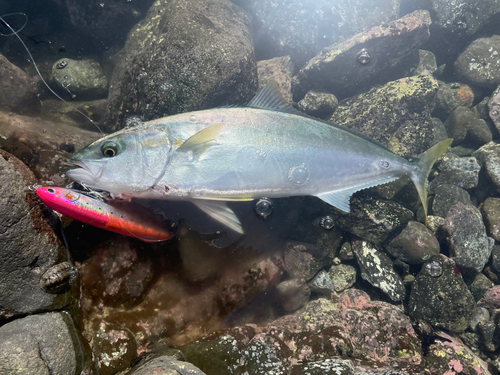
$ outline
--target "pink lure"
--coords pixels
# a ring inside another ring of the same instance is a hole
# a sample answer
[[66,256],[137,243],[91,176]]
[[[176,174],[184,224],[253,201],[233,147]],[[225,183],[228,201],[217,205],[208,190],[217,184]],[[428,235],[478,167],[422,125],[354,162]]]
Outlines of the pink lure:
[[173,236],[169,230],[162,227],[156,222],[144,218],[120,208],[112,206],[102,201],[83,194],[75,190],[56,187],[39,187],[36,191],[42,202],[52,209],[66,216],[99,228],[140,239],[145,242],[156,242],[168,240]]

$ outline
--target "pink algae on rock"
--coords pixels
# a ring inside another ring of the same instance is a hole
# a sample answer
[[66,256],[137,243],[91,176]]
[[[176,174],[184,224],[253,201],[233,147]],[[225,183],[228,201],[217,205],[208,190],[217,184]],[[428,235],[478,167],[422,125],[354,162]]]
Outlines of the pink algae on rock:
[[500,308],[500,285],[496,285],[486,291],[486,292],[478,303],[492,309],[496,309]]

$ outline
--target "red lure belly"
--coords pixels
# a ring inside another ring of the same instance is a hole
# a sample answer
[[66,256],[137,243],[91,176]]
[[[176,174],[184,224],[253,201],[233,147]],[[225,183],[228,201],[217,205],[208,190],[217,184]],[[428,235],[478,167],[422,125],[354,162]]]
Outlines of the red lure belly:
[[145,242],[157,242],[166,240],[172,237],[171,232],[159,225],[155,225],[145,221],[144,218],[138,217],[130,213],[108,204],[102,201],[83,194],[75,190],[56,187],[39,187],[36,191],[42,202],[52,209],[64,215],[87,224],[110,231],[139,239]]

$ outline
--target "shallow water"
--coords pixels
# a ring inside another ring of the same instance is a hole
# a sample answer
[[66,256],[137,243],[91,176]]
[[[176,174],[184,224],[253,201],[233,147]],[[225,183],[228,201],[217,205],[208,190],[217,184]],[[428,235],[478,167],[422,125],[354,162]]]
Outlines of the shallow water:
[[[424,222],[422,207],[412,183],[402,180],[356,193],[351,199],[352,215],[345,214],[314,197],[281,198],[227,203],[240,220],[245,232],[242,236],[210,218],[189,202],[140,200],[120,205],[135,205],[137,213],[178,225],[178,233],[172,241],[150,244],[63,219],[63,233],[80,276],[76,285],[77,310],[71,310],[77,326],[92,349],[102,373],[114,374],[135,364],[146,355],[164,353],[167,348],[178,348],[213,332],[242,326],[261,327],[304,306],[307,302],[325,298],[336,302],[340,291],[322,292],[312,287],[311,280],[322,271],[329,271],[342,262],[358,271],[354,287],[364,291],[373,299],[397,306],[409,314],[410,288],[429,256],[414,263],[401,261],[392,251],[385,251],[410,220]],[[200,79],[190,64],[205,60],[206,76],[225,73],[224,61],[234,50],[212,52],[217,63],[199,54],[194,41],[205,38],[194,28],[177,44],[156,50],[147,60],[139,53],[145,45],[136,45],[138,59],[126,52],[129,32],[142,33],[146,27],[132,28],[146,17],[153,1],[89,1],[82,5],[68,1],[0,0],[0,13],[27,46],[45,79],[57,94],[86,113],[82,116],[52,102],[54,96],[41,82],[23,46],[0,21],[0,53],[29,78],[26,96],[42,103],[40,108],[23,98],[11,106],[0,103],[0,147],[22,160],[35,174],[40,185],[66,186],[72,182],[63,173],[70,167],[64,163],[78,149],[102,136],[85,116],[89,116],[104,130],[116,130],[131,123],[151,120],[183,109],[192,110],[227,104],[244,105],[257,90],[257,67],[238,62],[242,73],[212,86],[212,99],[198,93]],[[262,15],[249,5],[239,4],[255,17],[237,13],[234,24],[252,24],[256,61],[291,54],[291,68],[286,62],[275,69],[259,65],[258,75],[263,82],[269,72],[288,88],[289,99],[306,90],[296,82],[307,77],[320,92],[333,85],[329,78],[317,79],[314,73],[301,71],[290,87],[291,76],[326,45],[336,42],[352,59],[338,65],[356,76],[339,76],[332,90],[347,108],[350,98],[389,82],[396,82],[386,91],[402,104],[382,113],[375,108],[352,106],[354,120],[344,120],[350,129],[364,130],[386,146],[406,156],[415,156],[447,136],[461,132],[430,117],[448,118],[451,99],[437,96],[438,84],[433,77],[416,85],[404,77],[413,75],[417,66],[404,62],[418,55],[417,47],[433,52],[442,71],[436,74],[442,85],[458,81],[473,87],[456,86],[456,106],[475,107],[475,120],[483,122],[474,130],[467,130],[453,156],[447,153],[430,175],[430,207],[437,211],[432,202],[438,184],[451,184],[470,194],[470,204],[478,207],[489,197],[498,198],[499,186],[484,159],[456,168],[464,173],[455,179],[452,161],[462,155],[465,159],[489,140],[497,141],[499,135],[483,99],[493,94],[493,87],[474,86],[454,73],[453,64],[460,52],[476,38],[500,33],[492,20],[444,48],[433,37],[440,22],[435,14],[427,43],[422,36],[397,39],[423,27],[415,19],[390,29],[390,48],[377,38],[386,31],[387,23],[419,8],[416,1],[401,1],[399,11],[375,22],[365,14],[351,24],[343,18],[331,34],[322,17],[314,29],[316,42],[301,48],[302,38],[294,42],[282,37],[281,44],[265,33],[274,26],[278,36],[279,25],[262,25]],[[58,85],[52,78],[53,65],[59,61],[58,71],[68,72],[66,61],[95,60],[108,80],[110,94],[77,92],[75,85]],[[430,236],[438,238],[438,252],[459,261],[460,253],[449,240],[452,225],[441,227],[442,221],[429,220]],[[493,257],[474,272],[462,265],[450,269],[470,286],[479,273],[492,285],[500,283]],[[197,14],[190,22],[218,33],[229,25],[212,16],[230,3],[209,1],[204,15]],[[382,252],[392,273],[380,282],[371,280],[366,273],[378,273],[362,262],[359,252]],[[177,66],[165,65],[180,77],[177,83],[155,71],[154,62],[162,61],[168,53],[188,56]],[[118,107],[112,74],[124,68],[124,60],[134,59],[122,88],[124,98]],[[189,11],[179,6],[185,13],[156,25],[165,38],[179,28]],[[123,340],[126,354],[114,362],[106,356],[115,340]],[[386,47],[399,60],[384,71],[377,70],[377,61],[382,60]],[[487,222],[478,231],[492,251],[495,236]],[[328,14],[345,6],[323,0],[315,15]],[[495,360],[500,347],[493,341],[486,351],[479,343],[483,359]],[[368,50],[349,50],[352,35],[372,29],[355,42],[367,44]],[[397,277],[400,295],[384,288],[384,281]],[[295,15],[294,2],[279,5],[286,9],[279,19]],[[336,118],[333,109],[325,112],[315,109],[322,119]],[[366,240],[374,249],[360,251],[360,239]],[[455,329],[430,319],[434,329]],[[416,44],[406,56],[396,56],[412,42]],[[427,244],[426,240],[413,239],[417,249]],[[292,279],[300,281],[297,289],[285,284]],[[399,115],[397,126],[383,126]],[[367,118],[375,124],[371,129],[363,128]],[[466,325],[467,332],[484,337]],[[248,37],[246,28],[239,37]],[[294,171],[301,182],[301,171]],[[352,358],[367,359],[352,353]],[[192,106],[195,97],[198,108]]]

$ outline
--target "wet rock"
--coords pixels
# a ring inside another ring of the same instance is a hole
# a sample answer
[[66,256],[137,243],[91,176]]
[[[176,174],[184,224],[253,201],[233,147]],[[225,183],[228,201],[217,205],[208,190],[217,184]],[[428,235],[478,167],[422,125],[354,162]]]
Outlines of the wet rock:
[[474,96],[473,92],[469,86],[464,84],[455,82],[453,83],[446,83],[439,80],[439,89],[437,92],[435,100],[435,107],[432,113],[432,115],[439,118],[444,122],[454,110],[459,107],[472,107]]
[[295,373],[291,368],[301,362],[308,364],[339,356],[362,360],[366,363],[375,362],[380,366],[406,366],[420,363],[422,356],[420,342],[408,318],[399,308],[380,301],[371,301],[366,293],[352,289],[339,295],[338,303],[321,298],[310,302],[297,312],[282,317],[265,326],[257,327],[249,325],[216,332],[180,348],[188,360],[193,363],[208,374],[230,374],[247,372],[251,374],[268,373]]
[[454,154],[460,157],[467,157],[472,156],[472,155],[475,150],[474,148],[465,147],[460,145],[459,146],[451,147],[450,151]]
[[[339,43],[331,45],[325,48],[305,65],[292,80],[292,89],[294,100],[299,101],[310,90],[332,92],[337,98],[342,99],[354,95],[375,84],[382,83],[408,75],[418,64],[418,52],[417,48],[429,38],[430,14],[425,11],[416,11],[397,20],[388,23],[382,26],[376,26]],[[399,48],[392,48],[396,42]]]
[[481,166],[484,166],[488,157],[492,155],[499,155],[500,157],[500,145],[495,142],[489,142],[489,143],[482,146],[474,152],[472,156],[475,157]]
[[[366,370],[366,372],[356,372],[356,375],[368,375],[372,374],[381,375],[409,375],[409,373],[403,370],[382,370],[377,366],[356,365],[356,370]],[[378,372],[373,372],[373,371],[377,371]]]
[[337,292],[340,292],[346,289],[351,287],[356,281],[356,274],[357,274],[356,270],[353,266],[342,264],[337,265],[333,265],[328,272],[328,275],[333,285],[333,289]]
[[463,280],[461,275],[452,260],[447,258],[442,255],[437,255],[423,265],[412,286],[409,301],[409,311],[411,316],[415,319],[420,319],[426,321],[436,327],[441,327],[452,331],[459,332],[465,330],[468,326],[475,304],[474,299]]
[[67,58],[56,61],[53,65],[51,75],[52,80],[59,87],[60,91],[67,93],[71,98],[88,99],[86,100],[101,99],[107,95],[108,81],[99,63],[90,59],[78,60],[74,60]]
[[492,268],[488,265],[486,265],[483,272],[487,277],[495,283],[497,283],[500,281],[499,277]]
[[232,3],[225,1],[206,0],[193,2],[160,0],[152,5],[147,14],[129,33],[123,49],[113,57],[114,69],[110,81],[108,122],[107,131],[116,130],[123,127],[123,119],[129,112],[137,114],[145,121],[158,117],[199,109],[216,107],[222,105],[247,103],[257,91],[257,72],[251,36],[251,22],[249,16]]
[[500,198],[489,197],[482,203],[481,210],[488,235],[492,237],[497,241],[500,241]]
[[[101,7],[98,3],[90,5],[69,0],[55,0],[54,2],[58,4],[58,17],[65,17],[60,21],[73,26],[81,34],[92,37],[83,39],[90,39],[94,38],[100,41],[100,44],[111,45],[122,42],[123,38],[145,13],[154,0],[149,0],[138,2],[128,2],[125,7],[121,0],[114,0],[106,1]],[[78,39],[79,44],[81,39]]]
[[455,185],[447,184],[441,184],[436,187],[432,205],[432,210],[433,214],[442,217],[446,217],[450,208],[458,202],[468,205],[472,205],[469,193]]
[[479,272],[475,277],[471,284],[470,283],[469,289],[474,297],[475,300],[477,301],[481,299],[485,292],[489,290],[494,284],[494,283],[483,274]]
[[290,56],[281,56],[283,57],[278,57],[267,60],[262,60],[257,62],[257,70],[258,74],[259,90],[263,88],[268,83],[271,81],[275,81],[279,87],[281,95],[288,104],[292,104],[291,83],[293,72],[293,65]]
[[486,173],[496,190],[500,192],[500,154],[494,153],[487,156],[485,160],[485,164],[484,165]]
[[447,139],[448,137],[444,124],[439,118],[433,117],[431,119],[432,124],[432,128],[433,144],[436,144],[443,140]]
[[77,336],[76,329],[71,319],[66,314],[57,312],[30,316],[12,321],[0,327],[0,372],[6,374],[78,374],[84,371],[88,373],[95,373],[83,341]]
[[492,259],[491,264],[494,269],[498,272],[500,271],[500,245],[494,245],[492,251],[492,255],[491,253]]
[[488,261],[494,244],[494,240],[487,236],[480,211],[473,206],[467,205],[459,202],[450,209],[443,225],[443,229],[446,237],[449,244],[450,254],[455,260],[457,267],[463,272],[468,272],[477,273],[481,272]]
[[144,254],[144,249],[146,245],[122,236],[120,236],[111,241],[104,242],[100,244],[93,254],[90,262],[85,263],[81,270],[82,278],[82,282],[85,288],[92,292],[98,299],[96,302],[115,307],[123,305],[128,306],[132,306],[138,303],[144,296],[144,294],[153,278],[154,272],[152,260],[148,256]]
[[354,375],[355,371],[353,366],[349,360],[337,359],[326,359],[318,361],[312,362],[305,363],[307,364],[296,365],[292,367],[291,375],[307,374],[310,375]]
[[351,213],[339,215],[337,223],[340,228],[370,242],[379,243],[385,240],[392,231],[403,226],[414,217],[411,211],[395,202],[376,199],[366,196],[360,197],[356,196],[351,198],[350,205]]
[[[485,96],[480,102],[475,105],[472,109],[477,116],[482,119],[488,121],[486,122],[491,122],[491,119],[489,113],[488,103],[490,99],[488,96]],[[489,123],[490,128],[493,132],[492,126],[491,128],[491,123]],[[496,138],[496,136],[493,137]]]
[[7,111],[12,111],[19,114],[35,116],[39,114],[41,110],[40,102],[36,94],[36,85],[33,79],[27,76],[25,72],[13,64],[4,56],[0,54],[0,82],[2,86],[2,90],[0,93],[0,110]]
[[334,286],[331,279],[326,271],[322,270],[308,283],[308,287],[309,287],[311,292],[320,294],[329,295],[334,291]]
[[[419,342],[407,316],[398,308],[387,303],[378,301],[370,301],[366,293],[353,289],[348,289],[340,295],[337,303],[322,299],[311,301],[303,308],[291,315],[285,316],[271,323],[268,327],[285,327],[299,340],[309,332],[309,354],[307,358],[311,361],[319,359],[327,351],[329,357],[339,355],[372,361],[386,349],[386,355],[379,358],[383,364],[394,364],[398,361],[393,359],[403,353],[399,358],[402,364],[419,363],[421,352]],[[317,337],[327,344],[322,348],[312,347],[313,337]],[[305,354],[303,350],[296,346],[299,351],[295,355]]]
[[476,306],[477,307],[473,310],[473,314],[471,319],[469,323],[470,328],[474,331],[475,331],[477,324],[482,321],[489,321],[490,317],[489,311],[485,308],[484,307]]
[[98,133],[83,130],[61,123],[56,123],[19,115],[11,115],[0,112],[0,134],[4,137],[0,137],[0,147],[18,158],[39,176],[40,183],[62,186],[66,185],[70,180],[62,175],[69,167],[65,164],[74,151],[101,137]]
[[205,373],[191,363],[177,360],[173,357],[163,355],[142,363],[126,374],[129,375],[204,375]]
[[53,100],[44,100],[42,103],[42,113],[41,117],[45,120],[74,126],[94,132],[98,132],[98,128],[95,126],[102,127],[107,108],[108,103],[106,99],[87,101],[72,101],[71,106],[76,108],[83,113],[93,121],[93,123],[65,103],[55,99]]
[[394,257],[410,264],[422,264],[432,256],[438,254],[440,251],[439,243],[430,230],[426,228],[423,224],[413,221],[409,221],[407,225],[399,235],[392,240],[384,247],[387,252]]
[[[328,254],[328,259],[330,260],[337,255],[342,241],[342,231],[338,230],[336,220],[335,209],[322,201],[314,200],[310,204],[306,203],[298,213],[300,218],[295,218],[296,225],[289,237],[290,240],[296,240],[305,243],[313,244],[323,249],[323,253]],[[288,220],[292,219],[290,215]]]
[[42,276],[49,268],[68,259],[68,253],[46,220],[50,220],[55,224],[55,218],[52,214],[38,199],[35,192],[27,188],[37,181],[32,173],[21,161],[0,149],[0,194],[2,200],[0,206],[0,217],[2,217],[0,232],[0,247],[2,251],[0,262],[0,320],[36,312],[62,308],[73,303],[74,289],[61,294],[48,293],[40,287],[40,280]]
[[461,78],[461,81],[488,90],[494,90],[500,83],[500,61],[498,57],[500,49],[500,36],[494,35],[488,38],[480,38],[473,41],[458,57],[454,64],[455,73]]
[[494,322],[486,321],[483,320],[478,323],[476,327],[476,331],[479,337],[479,341],[484,349],[489,352],[493,352],[497,349],[497,345],[495,345],[494,340],[495,332],[496,328]]
[[291,337],[285,330],[275,330],[267,334],[263,333],[257,334],[255,329],[249,326],[235,328],[221,332],[214,333],[180,348],[188,360],[208,374],[230,375],[238,371],[238,373],[265,374],[270,373],[283,374],[290,365],[290,358],[293,353],[284,341]]
[[[243,272],[244,271],[236,272],[236,275],[230,272],[221,279],[221,290],[220,294],[222,306],[228,311],[242,306],[247,302],[255,295],[261,291],[265,291],[271,287],[278,284],[280,279],[284,272],[283,264],[278,260],[274,258],[268,258],[259,262]],[[222,271],[225,271],[223,266]]]
[[338,258],[342,261],[352,260],[355,259],[355,256],[352,250],[351,244],[347,241],[343,243],[339,251]]
[[491,288],[485,292],[482,298],[478,303],[478,305],[483,306],[491,310],[500,308],[500,285],[496,285]]
[[298,106],[300,110],[312,116],[319,117],[324,117],[329,115],[334,112],[338,105],[338,101],[336,97],[332,94],[328,93],[315,91],[311,90],[305,96],[305,97],[298,102]]
[[471,109],[460,106],[453,110],[453,111],[444,123],[449,137],[453,138],[453,146],[463,143],[471,144],[480,146],[492,141],[492,134],[487,124],[483,119],[479,119]]
[[282,306],[285,311],[290,312],[294,311],[305,305],[308,302],[311,292],[310,288],[305,284],[303,280],[297,279],[293,279],[284,281],[277,285],[276,290],[277,290],[278,298]]
[[[430,112],[438,87],[438,81],[429,76],[414,76],[393,81],[362,94],[345,100],[340,103],[337,109],[330,118],[332,122],[359,132],[378,141],[399,155],[406,157],[418,155],[433,145],[435,127],[431,119]],[[418,134],[418,140],[414,135]]]
[[428,219],[427,226],[434,234],[437,232],[444,223],[444,218],[439,216],[429,215],[427,219]]
[[325,247],[296,241],[288,241],[285,246],[284,255],[284,265],[285,269],[291,278],[296,278],[308,281],[322,268],[331,264],[335,254]]
[[437,66],[436,59],[434,55],[431,51],[419,50],[419,64],[415,70],[414,75],[431,75],[437,70]]
[[371,189],[376,191],[380,196],[388,200],[394,199],[399,192],[408,184],[411,183],[409,177],[404,176],[394,181],[390,182],[386,184],[376,186]]
[[137,353],[137,345],[131,332],[102,322],[92,339],[91,345],[93,353],[96,355],[101,375],[112,375],[129,367],[132,362],[136,359]]
[[487,364],[477,355],[472,352],[465,344],[445,333],[439,332],[436,341],[429,346],[428,354],[426,355],[423,367],[431,373],[442,374],[449,373],[479,375],[491,375]]
[[491,96],[487,102],[487,113],[489,117],[493,122],[498,131],[499,129],[500,131],[500,84],[491,95]]
[[324,47],[344,40],[355,34],[385,22],[392,21],[398,17],[398,5],[393,1],[389,0],[379,1],[367,7],[365,2],[359,0],[348,3],[332,3],[327,0],[321,0],[308,4],[295,0],[288,2],[257,0],[232,0],[251,14],[256,22],[253,38],[258,59],[266,59],[277,56],[290,55],[297,66],[301,66],[310,58]]
[[411,2],[412,6],[421,9],[427,9],[433,14],[431,32],[436,46],[441,46],[440,54],[447,56],[462,48],[464,40],[467,40],[479,30],[484,25],[494,18],[500,9],[496,3],[486,3],[479,0],[465,1],[427,0],[417,0]]
[[370,243],[366,241],[353,241],[351,245],[356,256],[360,269],[362,278],[374,286],[380,289],[394,301],[402,301],[406,295],[406,290],[400,276],[394,271],[392,262],[386,254],[378,250]]
[[445,160],[438,165],[439,175],[433,180],[432,180],[430,189],[432,190],[437,186],[444,184],[451,184],[464,189],[471,189],[477,186],[479,178],[479,172],[481,168],[475,157],[453,157]]
[[208,335],[199,340],[190,343],[180,348],[187,360],[195,365],[203,371],[209,374],[214,374],[229,375],[234,373],[234,369],[243,370],[246,363],[246,354],[249,355],[249,352],[245,353],[244,349],[255,335],[255,329],[249,326],[244,326],[231,329],[221,333],[216,333]]

